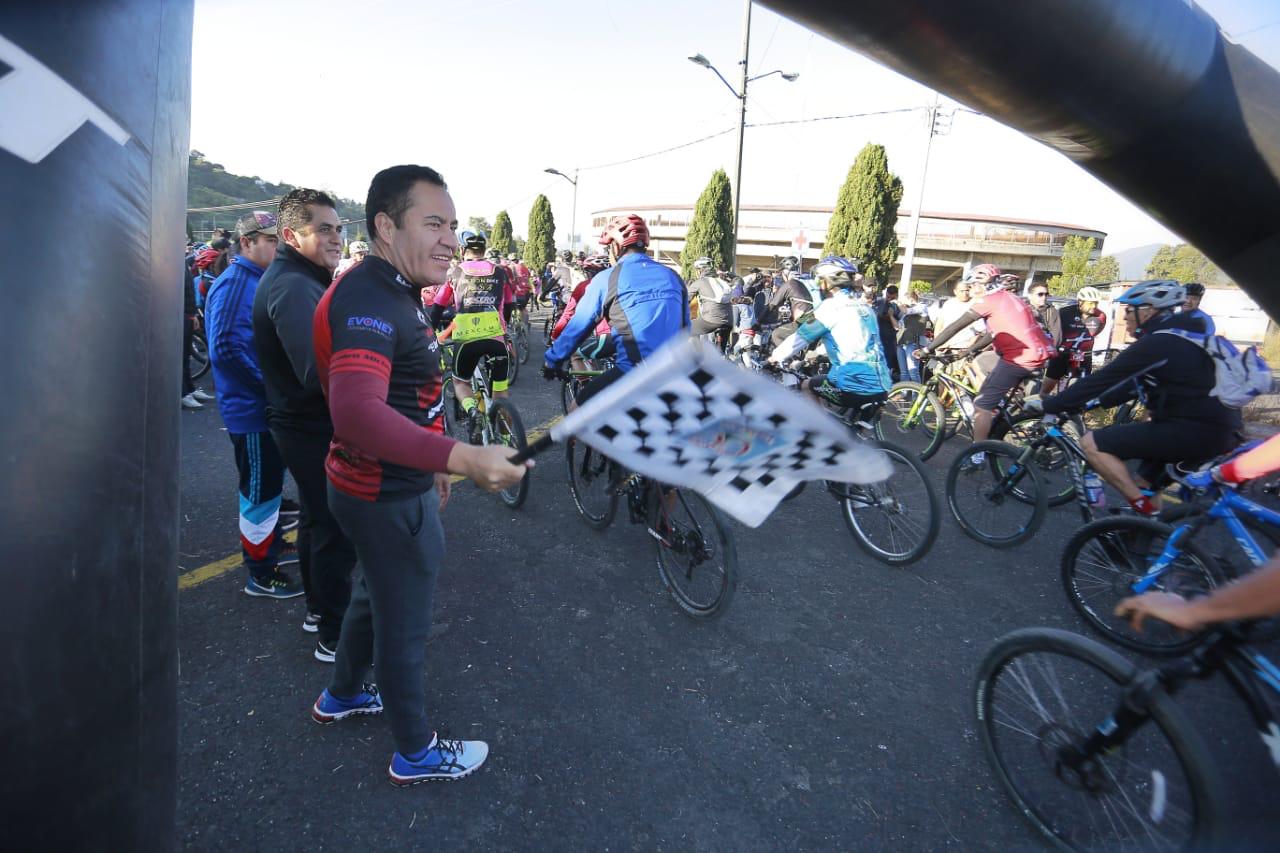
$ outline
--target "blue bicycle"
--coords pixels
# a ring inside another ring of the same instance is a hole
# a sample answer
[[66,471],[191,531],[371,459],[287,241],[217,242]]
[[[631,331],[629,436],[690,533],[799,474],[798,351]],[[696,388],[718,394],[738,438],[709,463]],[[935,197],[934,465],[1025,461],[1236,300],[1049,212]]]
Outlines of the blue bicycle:
[[[1114,516],[1083,526],[1068,543],[1062,556],[1061,575],[1069,600],[1089,624],[1107,638],[1127,648],[1155,654],[1182,654],[1199,643],[1205,634],[1188,634],[1159,623],[1141,634],[1132,630],[1126,621],[1112,614],[1119,600],[1155,589],[1190,597],[1204,594],[1217,586],[1267,562],[1280,526],[1280,514],[1240,494],[1236,488],[1214,484],[1203,490],[1192,489],[1182,478],[1184,474],[1171,465],[1168,472],[1182,487],[1183,504],[1163,517],[1171,523],[1132,516]],[[1270,632],[1273,620],[1266,621],[1260,630]],[[1253,445],[1247,445],[1234,452],[1239,454]],[[1199,495],[1203,495],[1203,502],[1192,502]],[[1232,541],[1223,541],[1223,531]]]

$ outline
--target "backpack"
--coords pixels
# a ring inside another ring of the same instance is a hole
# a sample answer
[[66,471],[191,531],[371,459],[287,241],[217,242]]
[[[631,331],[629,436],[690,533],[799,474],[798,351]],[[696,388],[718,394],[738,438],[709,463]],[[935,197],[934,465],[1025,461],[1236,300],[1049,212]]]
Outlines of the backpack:
[[1198,345],[1213,361],[1215,369],[1215,384],[1210,393],[1226,406],[1238,409],[1243,407],[1254,398],[1272,390],[1272,376],[1270,367],[1258,353],[1255,346],[1249,346],[1242,352],[1230,341],[1220,335],[1205,335],[1177,329],[1163,329],[1155,332],[1175,335]]

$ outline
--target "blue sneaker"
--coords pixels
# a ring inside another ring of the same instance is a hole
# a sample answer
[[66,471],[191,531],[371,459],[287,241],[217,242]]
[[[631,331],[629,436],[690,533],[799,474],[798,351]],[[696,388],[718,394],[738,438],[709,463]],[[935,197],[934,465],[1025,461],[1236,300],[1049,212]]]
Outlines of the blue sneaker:
[[248,595],[258,597],[265,597],[277,599],[288,599],[304,595],[303,585],[294,582],[284,573],[277,570],[272,574],[263,578],[255,578],[250,576],[244,588],[244,592]]
[[383,705],[375,685],[365,683],[359,694],[350,699],[341,699],[334,696],[324,689],[313,705],[312,716],[317,723],[324,725],[331,724],[346,717],[357,714],[377,715],[383,712]]
[[389,768],[390,781],[397,786],[408,786],[430,781],[459,779],[472,773],[484,763],[488,754],[488,745],[482,741],[442,740],[433,735],[432,742],[421,759],[412,762],[398,752],[394,753]]

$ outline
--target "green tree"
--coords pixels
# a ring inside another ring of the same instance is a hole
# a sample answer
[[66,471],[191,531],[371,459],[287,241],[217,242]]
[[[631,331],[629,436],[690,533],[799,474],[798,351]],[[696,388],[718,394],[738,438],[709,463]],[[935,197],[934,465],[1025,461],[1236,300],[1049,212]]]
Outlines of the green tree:
[[918,295],[925,295],[933,292],[933,284],[924,280],[911,280],[909,287],[909,291]]
[[824,247],[824,253],[857,259],[864,274],[882,285],[887,281],[891,270],[897,259],[898,244],[895,227],[903,190],[901,179],[889,172],[885,147],[868,142],[858,154],[840,190],[835,209],[829,222]]
[[512,224],[507,211],[503,210],[496,216],[489,243],[490,247],[500,252],[504,257],[513,250],[512,231]]
[[555,253],[555,244],[554,237],[555,225],[550,203],[546,196],[540,194],[535,200],[530,211],[528,226],[529,238],[524,248],[523,259],[531,271],[540,274]]
[[1093,251],[1095,242],[1094,238],[1086,238],[1072,235],[1067,237],[1062,252],[1062,273],[1050,277],[1047,283],[1051,294],[1059,296],[1072,296],[1082,287],[1089,283],[1088,274],[1090,267],[1090,257]]
[[488,235],[492,235],[494,228],[486,217],[472,216],[468,220],[468,230],[477,231],[481,231]]
[[682,275],[687,282],[692,276],[694,262],[701,257],[709,257],[718,268],[726,268],[733,254],[732,198],[729,178],[723,169],[716,169],[697,202],[680,258]]
[[1118,261],[1114,255],[1102,256],[1096,263],[1091,264],[1086,274],[1088,280],[1090,284],[1117,282],[1120,278],[1120,271]]
[[1145,273],[1149,279],[1162,278],[1173,279],[1183,283],[1195,281],[1210,285],[1230,284],[1230,278],[1200,251],[1186,243],[1175,246],[1165,245],[1160,248],[1147,266]]

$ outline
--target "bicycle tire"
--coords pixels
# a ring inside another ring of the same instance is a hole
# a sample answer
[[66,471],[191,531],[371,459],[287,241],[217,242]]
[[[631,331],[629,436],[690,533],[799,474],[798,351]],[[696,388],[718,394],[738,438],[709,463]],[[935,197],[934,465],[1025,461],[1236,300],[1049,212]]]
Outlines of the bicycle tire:
[[454,388],[452,378],[446,376],[443,385],[443,410],[445,421],[446,432],[456,440],[466,443],[470,441],[467,419],[463,408]]
[[[722,614],[732,599],[736,586],[737,563],[735,541],[717,511],[702,495],[688,490],[674,489],[673,507],[668,511],[661,485],[650,484],[651,491],[648,524],[654,543],[659,574],[676,603],[688,615],[701,619],[713,618]],[[705,565],[718,554],[723,555],[723,566],[717,571]],[[687,563],[678,562],[677,557],[688,557]]]
[[1223,782],[1209,750],[1189,718],[1162,687],[1151,688],[1146,718],[1123,743],[1082,762],[1076,770],[1062,760],[1064,751],[1111,723],[1139,669],[1114,651],[1086,637],[1055,629],[1034,628],[1016,631],[999,639],[981,660],[974,682],[974,712],[984,755],[1000,783],[1015,805],[1056,848],[1070,850],[1169,849],[1218,849],[1222,841],[1225,796]]
[[879,432],[889,440],[913,452],[923,461],[932,457],[941,445],[945,432],[944,423],[945,413],[936,396],[927,392],[923,384],[912,382],[898,382],[891,387],[880,415]]
[[[601,531],[607,529],[615,518],[620,497],[611,488],[611,472],[615,467],[604,455],[575,438],[571,437],[566,442],[566,461],[568,468],[568,485],[577,512],[590,529]],[[597,494],[590,495],[593,485]]]
[[[1069,503],[1076,495],[1075,477],[1068,466],[1076,463],[1076,457],[1065,451],[1057,441],[1052,441],[1037,450],[1032,458],[1039,469],[1046,490],[1048,507],[1056,507]],[[1044,435],[1045,429],[1041,416],[1024,416],[1014,419],[1012,423],[998,431],[993,430],[993,437],[1017,447],[1024,447]]]
[[[527,446],[527,438],[522,422],[516,409],[508,401],[499,399],[494,401],[488,414],[494,439],[498,443],[517,451],[523,451]],[[516,509],[523,505],[528,496],[531,470],[527,469],[524,474],[515,486],[498,492],[499,497],[508,508]]]
[[195,332],[192,337],[192,343],[190,355],[191,377],[193,381],[198,380],[208,373],[211,367],[211,363],[208,352],[207,340],[203,332]]
[[518,321],[517,326],[517,339],[518,349],[520,354],[519,361],[521,365],[526,364],[530,356],[531,349],[528,324],[523,321]]
[[507,354],[508,368],[507,380],[509,386],[515,383],[519,370],[519,348],[513,337],[508,336],[504,338],[504,343]]
[[[1155,655],[1181,655],[1202,641],[1207,630],[1189,634],[1153,619],[1145,620],[1143,632],[1135,632],[1125,620],[1114,615],[1114,607],[1120,600],[1133,594],[1132,585],[1146,574],[1152,559],[1160,554],[1174,528],[1155,520],[1130,516],[1113,516],[1087,524],[1075,533],[1064,548],[1060,566],[1061,578],[1069,601],[1091,628],[1106,639],[1129,649]],[[1183,595],[1201,595],[1219,585],[1223,579],[1216,562],[1192,541],[1182,539],[1178,546],[1181,553],[1153,588]]]
[[[1021,450],[1003,442],[989,440],[969,445],[955,459],[947,472],[946,493],[949,510],[966,535],[993,548],[1009,548],[1024,542],[1036,533],[1042,523],[1047,510],[1046,493],[1035,465],[1013,466]],[[1008,519],[1019,519],[1006,511],[998,514],[1006,523],[998,529],[996,525],[982,520],[983,510],[999,509],[1004,506],[1024,507],[1030,512],[1025,519],[1012,524]],[[986,453],[985,462],[974,469],[966,466],[966,460],[978,452]],[[978,499],[969,504],[968,497],[971,490]],[[996,457],[1003,457],[1003,461],[997,462]]]
[[[935,490],[925,467],[915,454],[887,442],[870,442],[888,455],[895,468],[894,475],[882,483],[857,486],[841,484],[844,493],[840,496],[842,516],[851,534],[862,549],[875,559],[890,565],[906,565],[917,561],[929,552],[940,530],[941,510]],[[919,523],[921,503],[926,507],[927,519],[923,525]],[[887,542],[881,542],[879,527],[885,528]],[[884,517],[881,525],[876,524],[877,517]],[[907,536],[916,530],[918,535]]]

